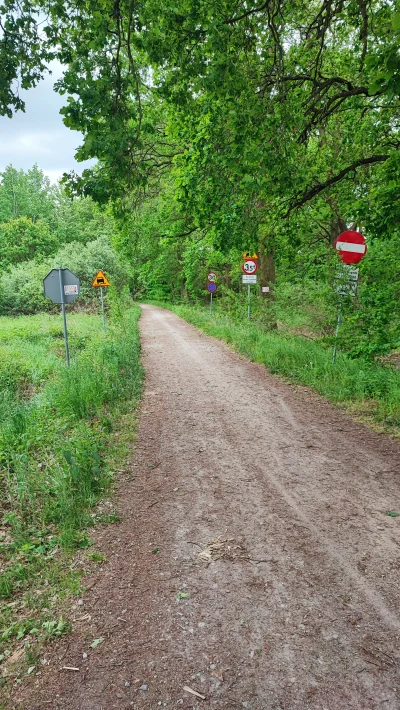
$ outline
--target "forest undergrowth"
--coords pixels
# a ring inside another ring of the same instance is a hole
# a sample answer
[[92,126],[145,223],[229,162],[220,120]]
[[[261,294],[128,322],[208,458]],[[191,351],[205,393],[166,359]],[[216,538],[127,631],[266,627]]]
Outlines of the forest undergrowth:
[[[66,368],[61,317],[46,314],[0,319],[0,383],[2,394],[0,405],[0,493],[1,499],[0,552],[0,659],[3,669],[1,683],[21,672],[20,661],[25,660],[25,672],[34,673],[39,661],[39,649],[46,638],[60,635],[69,630],[68,620],[63,616],[64,599],[82,592],[81,578],[84,570],[102,562],[102,555],[92,549],[89,529],[98,523],[117,523],[119,517],[106,497],[114,480],[114,472],[124,465],[134,431],[136,404],[141,391],[142,370],[139,360],[138,307],[123,309],[118,307],[110,314],[106,336],[99,316],[71,313],[68,318],[71,357],[71,368]],[[82,564],[72,563],[78,549]]]

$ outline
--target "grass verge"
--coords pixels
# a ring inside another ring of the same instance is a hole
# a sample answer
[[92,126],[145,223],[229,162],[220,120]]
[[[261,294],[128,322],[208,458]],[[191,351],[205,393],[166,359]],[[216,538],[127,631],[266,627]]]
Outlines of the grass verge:
[[25,656],[30,674],[35,669],[41,644],[46,638],[63,634],[70,628],[62,616],[63,598],[81,591],[80,575],[70,564],[76,548],[89,548],[88,528],[96,522],[117,522],[116,514],[97,516],[89,511],[108,492],[113,480],[113,471],[121,466],[132,438],[135,406],[141,390],[142,371],[139,361],[138,319],[141,311],[136,307],[110,318],[106,337],[99,316],[70,315],[68,319],[72,359],[70,368],[65,367],[61,317],[45,315],[0,319],[0,384],[2,391],[0,406],[0,659],[3,663],[3,680],[12,673],[13,662]]
[[379,425],[396,436],[400,436],[400,371],[358,358],[352,359],[342,353],[338,353],[336,364],[332,365],[332,351],[324,347],[319,343],[291,334],[265,330],[259,325],[246,321],[239,325],[231,320],[228,316],[216,313],[211,316],[208,310],[203,308],[152,302],[170,310],[210,335],[225,341],[251,360],[265,365],[271,373],[279,374],[293,382],[309,386],[338,405],[349,407],[353,413]]

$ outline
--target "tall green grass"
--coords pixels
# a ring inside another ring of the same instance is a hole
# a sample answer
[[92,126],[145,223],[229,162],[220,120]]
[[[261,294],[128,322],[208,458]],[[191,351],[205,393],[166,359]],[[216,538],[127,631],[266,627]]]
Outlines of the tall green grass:
[[[87,545],[86,527],[94,521],[89,510],[106,492],[112,482],[113,462],[110,452],[119,421],[133,410],[140,392],[142,371],[139,361],[138,308],[130,308],[124,315],[119,308],[116,318],[109,320],[107,335],[103,333],[100,317],[85,315],[70,315],[68,319],[72,359],[70,369],[65,366],[61,317],[45,315],[0,319],[0,352],[4,354],[0,364],[0,501],[1,505],[0,548],[0,599],[4,600],[0,618],[0,639],[6,642],[14,635],[44,631],[37,627],[35,615],[22,627],[18,615],[10,611],[9,599],[17,600],[17,608],[32,604],[32,589],[49,586],[49,578],[53,577],[53,596],[61,594],[63,575],[72,589],[77,584],[62,564],[63,552]],[[43,597],[45,608],[48,602],[46,593]]]
[[400,371],[360,358],[352,359],[342,353],[338,354],[336,364],[332,364],[332,351],[319,343],[296,335],[265,330],[260,326],[245,319],[241,325],[234,323],[229,317],[218,313],[211,316],[207,310],[198,307],[176,306],[159,303],[210,335],[224,340],[249,359],[263,364],[272,372],[283,376],[294,382],[309,386],[324,396],[338,404],[351,406],[355,411],[383,424],[395,433],[399,433],[400,423]]

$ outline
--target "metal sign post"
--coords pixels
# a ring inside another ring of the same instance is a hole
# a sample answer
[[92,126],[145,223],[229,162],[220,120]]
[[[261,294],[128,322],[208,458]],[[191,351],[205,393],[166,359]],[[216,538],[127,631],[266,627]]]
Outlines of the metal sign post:
[[67,366],[70,366],[70,356],[69,352],[66,310],[65,305],[72,302],[79,294],[80,288],[80,283],[79,278],[68,269],[60,267],[50,271],[43,281],[44,290],[44,294],[55,303],[61,305],[62,311],[64,336]]
[[105,318],[104,301],[103,287],[101,287],[100,289],[101,299],[102,313],[103,329],[105,333],[106,331],[106,322]]
[[243,284],[247,284],[248,288],[248,307],[247,309],[248,319],[250,319],[251,313],[251,285],[257,284],[257,276],[254,274],[246,274],[242,276],[242,282]]
[[109,287],[110,283],[102,270],[99,270],[94,279],[92,283],[92,287],[100,288],[101,303],[102,315],[103,329],[106,333],[106,322],[104,304],[104,298],[103,287]]
[[[357,292],[359,272],[359,270],[349,265],[341,264],[337,269],[334,284],[334,291],[340,296],[355,297]],[[342,321],[342,310],[343,302],[340,301],[339,306],[337,323],[335,335],[335,341],[333,353],[332,363],[336,363],[337,349],[337,342],[339,329]]]
[[213,299],[213,295],[217,290],[217,284],[213,281],[210,280],[210,276],[212,276],[216,279],[216,274],[209,274],[209,282],[207,285],[207,290],[209,291],[210,295],[210,314],[212,314]]
[[[358,268],[355,268],[355,264],[358,264],[366,254],[367,248],[365,237],[361,233],[351,230],[341,233],[337,238],[334,246],[343,265],[341,271],[338,270],[334,284],[335,292],[342,296],[348,296],[355,297],[357,290],[359,272]],[[339,305],[337,324],[335,334],[335,342],[333,351],[332,364],[335,364],[337,356],[337,342],[339,329],[342,321],[342,300]]]
[[338,334],[342,319],[342,303],[340,303],[338,314],[337,324],[336,328],[335,337],[335,341],[332,360],[332,364],[335,364],[337,355],[337,342]]
[[244,276],[242,276],[242,283],[248,285],[248,306],[247,311],[248,319],[250,319],[251,313],[251,284],[257,284],[257,278],[256,273],[259,267],[258,264],[258,256],[256,253],[251,256],[249,252],[245,252],[242,256],[243,260],[242,267],[242,271],[244,272]]
[[70,360],[68,340],[67,322],[66,318],[65,299],[63,279],[62,269],[60,266],[58,270],[59,276],[59,282],[61,298],[61,302],[63,321],[64,336],[66,356],[66,361],[68,368],[70,365]]

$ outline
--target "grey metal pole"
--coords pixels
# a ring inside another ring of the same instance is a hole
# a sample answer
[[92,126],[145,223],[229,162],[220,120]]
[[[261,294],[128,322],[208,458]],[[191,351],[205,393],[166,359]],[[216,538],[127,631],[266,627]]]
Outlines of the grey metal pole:
[[211,291],[210,293],[210,314],[212,314],[213,299],[213,295]]
[[337,352],[337,341],[339,329],[341,324],[342,316],[342,304],[340,304],[339,309],[337,323],[335,335],[335,341],[332,360],[332,364],[335,364],[336,360]]
[[103,289],[104,288],[100,287],[101,299],[102,313],[103,327],[105,333],[106,331],[106,323],[104,305],[104,300]]
[[66,354],[66,358],[67,366],[70,367],[70,361],[68,339],[67,324],[66,317],[66,313],[64,295],[64,287],[62,273],[62,269],[60,266],[58,270],[59,272],[59,277],[60,291],[62,311],[63,319],[64,337]]
[[251,297],[250,284],[248,284],[248,319],[250,319],[250,301]]

